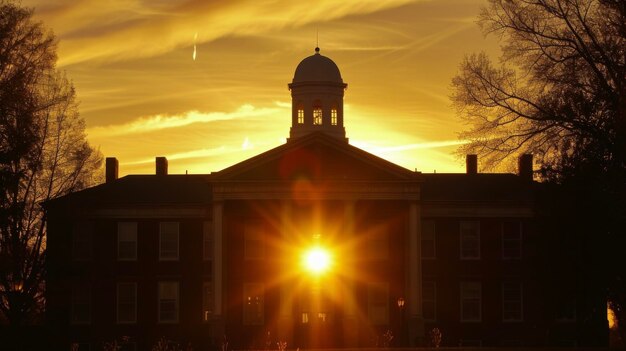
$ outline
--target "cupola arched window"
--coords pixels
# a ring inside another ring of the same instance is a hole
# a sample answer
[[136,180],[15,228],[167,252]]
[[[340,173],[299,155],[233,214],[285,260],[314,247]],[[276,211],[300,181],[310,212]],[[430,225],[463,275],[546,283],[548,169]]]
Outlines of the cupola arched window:
[[313,124],[316,125],[322,125],[322,109],[321,104],[319,101],[315,101],[313,108]]
[[333,106],[331,109],[331,125],[337,125],[338,123],[338,111],[336,106]]
[[304,124],[304,109],[302,105],[298,105],[297,110],[297,123],[300,124]]

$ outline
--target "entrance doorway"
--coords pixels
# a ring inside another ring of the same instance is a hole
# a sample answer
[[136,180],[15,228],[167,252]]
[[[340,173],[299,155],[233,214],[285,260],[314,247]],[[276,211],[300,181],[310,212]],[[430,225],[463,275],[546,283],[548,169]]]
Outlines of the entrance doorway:
[[299,296],[295,323],[296,327],[295,343],[294,347],[314,349],[339,347],[341,333],[340,329],[341,325],[338,310],[331,299],[329,286],[322,286],[320,282],[316,282],[309,291],[303,292]]

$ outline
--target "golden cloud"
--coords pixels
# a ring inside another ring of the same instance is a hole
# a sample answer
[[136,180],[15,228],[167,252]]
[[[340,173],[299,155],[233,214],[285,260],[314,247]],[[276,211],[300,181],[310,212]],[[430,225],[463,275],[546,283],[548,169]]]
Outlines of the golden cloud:
[[187,126],[196,123],[206,123],[239,119],[254,118],[275,115],[280,113],[284,113],[284,108],[257,108],[251,105],[247,104],[232,112],[208,112],[190,111],[180,115],[167,116],[163,115],[158,115],[136,119],[128,123],[98,127],[88,129],[87,134],[92,138],[98,138],[151,132],[160,130]]
[[54,28],[62,40],[59,49],[59,65],[63,66],[91,60],[121,60],[159,55],[179,47],[192,46],[197,33],[197,44],[228,36],[254,35],[288,27],[298,27],[306,24],[325,22],[350,15],[371,13],[409,3],[416,0],[347,0],[343,1],[329,0],[316,1],[313,6],[310,2],[294,1],[209,1],[203,0],[160,2],[125,1],[121,0],[105,1],[90,0],[76,1],[62,1],[55,5],[46,4],[39,1],[32,0],[26,3],[37,7],[37,15]]

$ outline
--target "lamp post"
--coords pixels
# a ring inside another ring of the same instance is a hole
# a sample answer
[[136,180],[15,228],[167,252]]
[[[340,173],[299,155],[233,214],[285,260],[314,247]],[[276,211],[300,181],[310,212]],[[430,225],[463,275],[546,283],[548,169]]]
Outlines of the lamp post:
[[405,300],[402,296],[397,299],[397,305],[400,311],[400,329],[398,334],[399,346],[404,346],[404,312]]

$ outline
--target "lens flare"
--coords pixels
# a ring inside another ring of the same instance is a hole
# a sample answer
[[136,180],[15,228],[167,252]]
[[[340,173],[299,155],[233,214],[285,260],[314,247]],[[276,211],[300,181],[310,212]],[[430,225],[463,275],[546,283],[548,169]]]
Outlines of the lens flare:
[[328,251],[322,248],[318,247],[314,247],[306,252],[304,256],[304,267],[309,271],[315,274],[320,274],[328,270],[330,266],[331,262],[331,257]]

